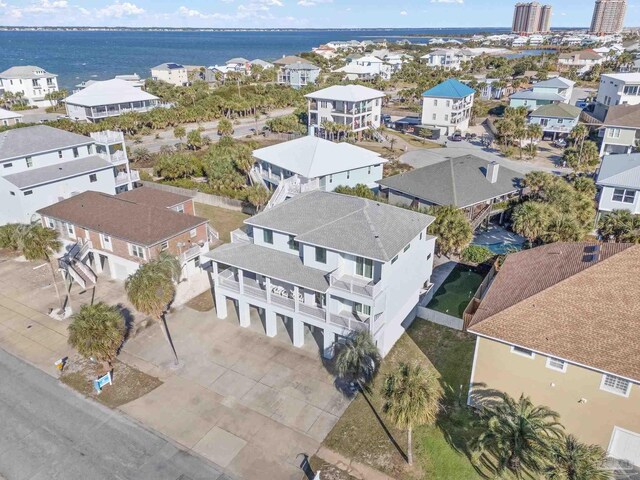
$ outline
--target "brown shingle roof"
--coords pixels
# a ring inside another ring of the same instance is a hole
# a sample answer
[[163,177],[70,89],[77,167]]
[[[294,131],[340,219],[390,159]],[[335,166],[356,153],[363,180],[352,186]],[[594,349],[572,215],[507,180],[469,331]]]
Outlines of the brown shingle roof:
[[640,325],[640,247],[627,244],[601,244],[598,252],[594,252],[594,245],[585,243],[556,243],[509,255],[481,303],[468,328],[470,332],[496,339],[603,371],[640,381],[640,343],[636,338]]
[[640,129],[640,105],[620,105],[609,107],[604,125],[618,127],[627,127]]
[[590,48],[584,51],[564,53],[560,54],[559,59],[572,59],[573,57],[585,60],[598,60],[604,57]]
[[143,186],[118,194],[118,198],[131,201],[136,203],[153,206],[168,208],[185,202],[191,200],[191,197],[177,194],[150,187],[145,187]]
[[151,246],[189,230],[208,221],[207,219],[176,212],[167,208],[150,206],[123,199],[117,196],[91,191],[87,191],[69,198],[45,208],[38,210],[39,214],[77,225],[81,227],[144,246]]

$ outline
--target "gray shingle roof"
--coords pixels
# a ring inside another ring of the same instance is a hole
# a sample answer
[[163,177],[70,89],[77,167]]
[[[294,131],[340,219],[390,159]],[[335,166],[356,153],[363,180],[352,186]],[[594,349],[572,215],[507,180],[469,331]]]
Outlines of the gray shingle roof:
[[289,283],[302,286],[318,292],[324,293],[329,289],[329,283],[326,277],[328,273],[304,265],[299,256],[282,252],[250,243],[232,243],[223,245],[207,253],[203,257],[228,265],[271,277]]
[[606,155],[603,159],[597,178],[597,184],[611,186],[636,189],[640,189],[640,154],[620,154],[618,155]]
[[3,178],[21,189],[27,188],[62,179],[97,171],[103,170],[109,168],[113,168],[113,164],[96,155],[40,168],[30,169],[16,173],[3,176]]
[[43,125],[39,125],[29,127],[17,128],[0,133],[0,160],[22,157],[38,153],[57,150],[74,146],[91,144],[94,142],[91,138]]
[[[35,66],[14,66],[0,73],[0,78],[26,79],[41,78],[54,78],[58,75],[47,72],[43,69],[39,67]],[[42,73],[35,73],[37,72],[44,72]]]
[[486,169],[490,162],[471,155],[447,160],[401,174],[379,180],[378,184],[437,205],[453,205],[462,208],[510,193],[518,190],[522,178],[521,174],[503,166],[499,166],[497,182],[492,184],[486,177]]
[[298,241],[385,262],[390,260],[434,221],[433,217],[405,209],[361,198],[325,192],[316,191],[299,195],[271,209],[246,220],[247,224],[295,235]]
[[525,90],[511,95],[510,99],[536,100],[547,101],[557,101],[561,102],[565,100],[565,98],[559,94],[548,92],[538,92],[531,90]]

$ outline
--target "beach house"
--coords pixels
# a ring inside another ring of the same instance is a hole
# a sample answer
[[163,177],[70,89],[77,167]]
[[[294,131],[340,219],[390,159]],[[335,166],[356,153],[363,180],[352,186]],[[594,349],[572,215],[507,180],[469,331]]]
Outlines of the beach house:
[[603,64],[606,59],[606,57],[591,49],[574,52],[560,53],[558,61],[558,67],[559,71],[566,71],[574,68],[578,74],[583,74],[591,70],[594,66]]
[[596,182],[599,191],[598,200],[598,214],[615,210],[626,210],[636,215],[640,215],[640,154],[615,154],[606,155],[603,159],[597,175]]
[[321,130],[323,123],[330,122],[347,126],[351,132],[361,132],[370,128],[377,129],[381,123],[381,116],[382,100],[385,96],[384,92],[360,85],[335,85],[306,95],[308,107],[308,127]]
[[345,78],[349,80],[372,80],[378,77],[387,80],[391,77],[392,69],[391,65],[376,57],[368,55],[370,56],[364,56],[350,60],[346,66],[334,70],[334,72],[345,74]]
[[186,67],[177,63],[163,63],[151,69],[152,80],[165,82],[175,86],[185,86],[189,84],[188,72]]
[[14,66],[0,73],[0,94],[7,93],[17,94],[30,105],[38,107],[47,107],[53,105],[50,101],[46,99],[47,94],[58,91],[57,75],[48,72],[40,67],[34,66]]
[[277,79],[278,84],[288,85],[293,88],[298,89],[308,85],[316,83],[317,78],[320,74],[320,68],[306,61],[304,62],[297,62],[284,65],[279,69]]
[[42,125],[0,131],[0,195],[2,207],[0,211],[0,225],[13,222],[28,223],[37,218],[37,210],[79,193],[90,190],[112,194],[132,189],[134,184],[140,180],[138,172],[130,169],[123,133],[119,132],[97,132],[88,137]]
[[444,135],[450,135],[457,131],[464,132],[468,129],[474,101],[475,90],[455,79],[450,79],[426,91],[422,95],[423,100],[421,121],[423,126],[432,129],[437,129]]
[[295,347],[304,345],[306,333],[314,334],[325,357],[331,358],[335,344],[355,332],[364,330],[370,333],[382,354],[386,355],[415,317],[415,307],[429,285],[433,264],[435,238],[427,234],[427,227],[435,220],[431,216],[356,197],[317,191],[301,194],[296,197],[246,220],[244,230],[232,232],[232,243],[223,245],[202,256],[202,264],[211,272],[217,317],[224,320],[231,308],[237,309],[241,327],[249,327],[252,320],[251,309],[257,309],[265,326],[266,335],[272,337],[280,330],[288,329]]
[[557,138],[564,138],[568,136],[572,130],[578,123],[582,109],[565,103],[555,103],[540,106],[528,115],[528,124],[537,124],[541,126],[543,130],[543,138],[554,140]]
[[522,106],[526,107],[530,111],[536,110],[538,107],[554,103],[569,103],[572,95],[575,82],[562,77],[558,77],[538,82],[533,84],[532,88],[511,95],[510,100],[510,106],[516,108]]
[[17,112],[7,110],[0,108],[0,126],[11,126],[19,123],[22,121],[23,115]]
[[469,61],[476,56],[473,52],[467,49],[437,49],[422,56],[421,61],[426,65],[430,67],[439,67],[448,70],[460,70],[463,63]]
[[602,74],[601,76],[593,114],[597,119],[604,120],[610,107],[620,105],[636,105],[640,104],[640,72],[636,73],[632,73]]
[[599,136],[601,140],[600,155],[630,153],[635,149],[640,148],[640,104],[632,105],[622,105],[612,106],[608,108],[605,119],[602,126],[599,130]]
[[80,91],[69,96],[64,100],[68,116],[74,120],[96,123],[105,118],[118,116],[126,112],[147,112],[155,108],[168,106],[157,97],[136,87],[130,82],[118,79],[103,81],[98,81],[88,86]]

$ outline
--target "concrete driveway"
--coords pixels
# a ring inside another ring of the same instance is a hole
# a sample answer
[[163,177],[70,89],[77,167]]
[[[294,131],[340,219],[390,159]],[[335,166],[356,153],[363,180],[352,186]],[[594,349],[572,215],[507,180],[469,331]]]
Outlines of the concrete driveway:
[[[202,313],[185,307],[169,316],[169,326],[181,363],[178,368],[173,368],[170,351],[158,327],[151,327],[126,344],[120,359],[162,379],[164,384],[145,396],[122,407],[125,412],[224,468],[232,475],[249,479],[301,479],[301,454],[312,456],[348,405],[348,401],[335,389],[332,378],[324,369],[312,337],[307,338],[307,349],[294,348],[284,332],[282,337],[268,338],[261,332],[239,327],[234,308],[229,304],[229,318],[218,320],[213,311]],[[256,312],[252,310],[252,324],[261,325]]]

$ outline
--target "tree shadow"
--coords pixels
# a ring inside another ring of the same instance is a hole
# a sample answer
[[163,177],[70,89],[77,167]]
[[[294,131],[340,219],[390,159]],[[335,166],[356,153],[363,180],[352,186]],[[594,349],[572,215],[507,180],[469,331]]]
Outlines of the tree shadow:
[[127,306],[122,303],[117,303],[116,307],[124,319],[125,327],[124,343],[129,339],[132,333],[133,328],[135,319],[133,312]]

